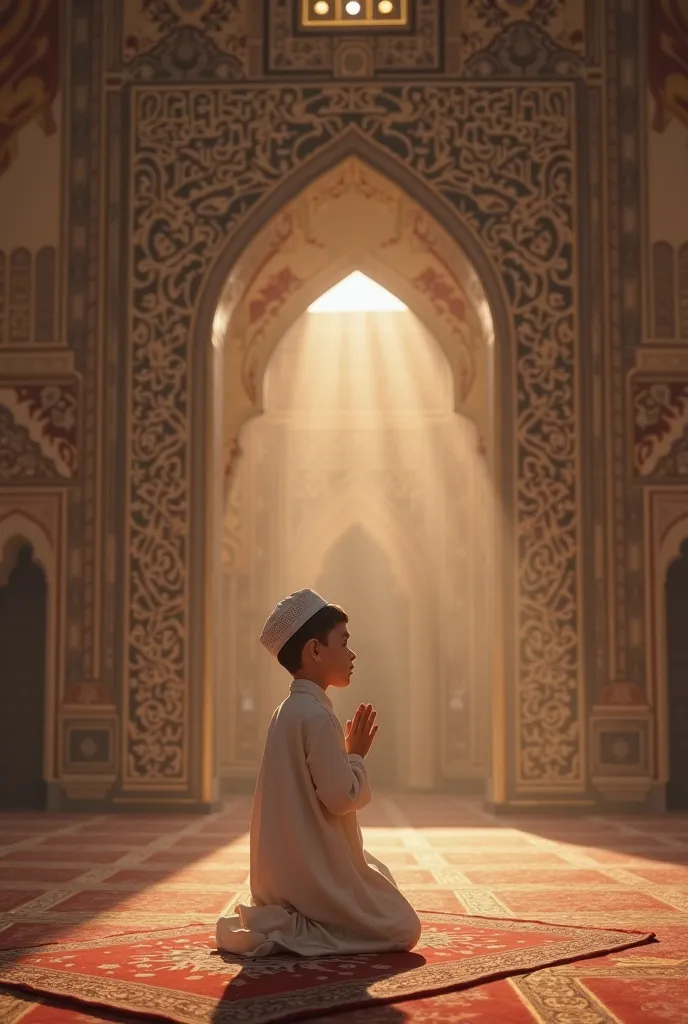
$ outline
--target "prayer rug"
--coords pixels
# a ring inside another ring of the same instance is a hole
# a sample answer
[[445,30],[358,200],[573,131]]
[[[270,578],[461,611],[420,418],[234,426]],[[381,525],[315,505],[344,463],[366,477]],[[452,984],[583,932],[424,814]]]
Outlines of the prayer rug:
[[484,983],[637,946],[652,941],[653,933],[579,927],[422,911],[423,935],[412,953],[306,958],[287,956],[246,959],[216,952],[213,930],[182,927],[88,940],[74,940],[0,953],[0,983],[10,988],[73,1000],[77,1004],[187,1024],[266,1024],[273,1021],[302,1020],[337,1010],[360,1008],[420,999]]

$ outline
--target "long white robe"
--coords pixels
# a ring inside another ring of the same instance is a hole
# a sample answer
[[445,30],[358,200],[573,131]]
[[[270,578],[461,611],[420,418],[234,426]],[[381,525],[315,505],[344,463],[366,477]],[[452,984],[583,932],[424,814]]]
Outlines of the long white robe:
[[359,755],[347,755],[342,727],[325,692],[312,681],[295,680],[285,701],[276,709],[269,727],[253,805],[250,836],[250,870],[251,906],[238,905],[235,914],[218,919],[216,933],[218,950],[259,957],[287,950],[305,956],[410,950],[419,940],[421,927],[418,916],[396,886],[385,866],[365,852],[356,812],[372,800],[364,760]]

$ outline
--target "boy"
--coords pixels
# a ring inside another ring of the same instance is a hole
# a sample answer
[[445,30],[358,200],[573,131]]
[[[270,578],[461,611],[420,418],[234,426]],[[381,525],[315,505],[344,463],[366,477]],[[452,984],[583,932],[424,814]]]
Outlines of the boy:
[[[371,796],[364,760],[377,732],[373,707],[361,705],[343,732],[326,692],[329,686],[348,687],[356,656],[350,648],[346,613],[310,590],[301,590],[280,601],[266,621],[260,641],[293,677],[288,698],[274,712],[268,731],[254,799],[250,835],[250,865],[251,906],[238,906],[234,915],[218,920],[216,932],[218,949],[256,957],[286,951],[306,956],[412,950],[421,935],[418,915],[395,886],[386,868],[364,851],[356,811],[370,802]],[[384,874],[370,866],[370,861],[378,865]]]

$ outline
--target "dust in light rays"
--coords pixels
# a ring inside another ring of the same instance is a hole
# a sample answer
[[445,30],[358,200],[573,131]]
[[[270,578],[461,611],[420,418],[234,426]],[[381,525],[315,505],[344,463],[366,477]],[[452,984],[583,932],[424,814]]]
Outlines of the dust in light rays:
[[474,425],[454,412],[453,378],[445,352],[401,300],[358,271],[321,296],[289,330],[273,354],[265,376],[263,413],[242,431],[243,458],[235,478],[230,503],[236,521],[244,523],[246,549],[239,574],[235,573],[226,610],[229,648],[236,644],[226,667],[227,689],[225,719],[235,731],[225,747],[256,765],[270,714],[287,693],[288,679],[281,668],[260,655],[256,641],[266,615],[280,596],[308,585],[345,608],[350,617],[352,645],[358,656],[350,689],[328,692],[342,721],[361,700],[377,706],[380,729],[368,761],[371,776],[380,789],[422,785],[433,772],[476,759],[474,751],[486,747],[489,681],[490,488]]

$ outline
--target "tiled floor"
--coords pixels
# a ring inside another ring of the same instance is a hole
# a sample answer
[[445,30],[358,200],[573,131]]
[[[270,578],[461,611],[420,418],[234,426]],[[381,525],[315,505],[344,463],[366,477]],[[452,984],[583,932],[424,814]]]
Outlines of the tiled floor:
[[[498,1024],[544,1021],[559,1024],[580,1022],[688,1023],[688,815],[653,817],[495,817],[483,812],[479,803],[446,796],[378,796],[360,817],[368,848],[389,865],[400,887],[420,910],[452,910],[472,914],[654,930],[661,942],[600,959],[486,985],[474,990],[398,1006],[336,1015],[338,1023],[368,1022],[492,1021]],[[220,814],[205,817],[0,815],[0,948],[68,937],[94,937],[180,923],[213,923],[224,907],[246,898],[250,797],[231,799]],[[7,993],[0,995],[0,1021],[34,1024],[66,1024],[104,1019]]]

